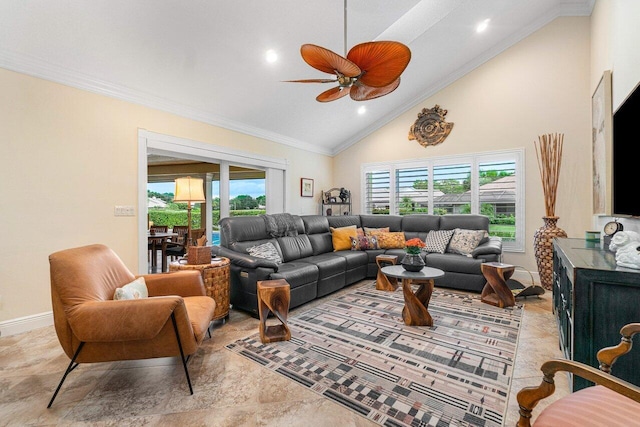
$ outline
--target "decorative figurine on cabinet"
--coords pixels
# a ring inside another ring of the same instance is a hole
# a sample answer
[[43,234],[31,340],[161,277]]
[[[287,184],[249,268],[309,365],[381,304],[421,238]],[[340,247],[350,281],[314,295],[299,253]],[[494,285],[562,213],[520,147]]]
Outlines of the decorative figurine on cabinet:
[[342,203],[346,203],[348,200],[349,196],[349,192],[344,188],[340,188],[339,198],[340,198]]

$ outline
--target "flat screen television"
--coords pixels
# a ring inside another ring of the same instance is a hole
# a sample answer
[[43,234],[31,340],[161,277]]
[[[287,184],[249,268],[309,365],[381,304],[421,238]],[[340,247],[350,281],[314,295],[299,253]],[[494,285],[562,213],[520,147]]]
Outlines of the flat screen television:
[[640,157],[636,153],[640,136],[638,129],[640,125],[640,89],[637,85],[634,90],[616,111],[613,116],[612,149],[612,215],[617,216],[625,216],[640,217],[640,161]]

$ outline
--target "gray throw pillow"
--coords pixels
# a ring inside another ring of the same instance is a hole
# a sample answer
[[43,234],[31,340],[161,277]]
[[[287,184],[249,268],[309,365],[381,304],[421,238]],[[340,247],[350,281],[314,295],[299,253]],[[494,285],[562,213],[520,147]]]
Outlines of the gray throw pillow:
[[473,230],[456,228],[447,248],[447,252],[465,255],[470,255],[473,251],[488,234],[485,230]]
[[444,253],[451,238],[454,233],[454,230],[430,230],[425,240],[426,245],[424,249],[426,252],[437,253]]
[[247,248],[247,252],[251,255],[255,257],[261,258],[273,261],[277,264],[279,264],[283,262],[275,246],[270,242],[266,242],[266,243]]

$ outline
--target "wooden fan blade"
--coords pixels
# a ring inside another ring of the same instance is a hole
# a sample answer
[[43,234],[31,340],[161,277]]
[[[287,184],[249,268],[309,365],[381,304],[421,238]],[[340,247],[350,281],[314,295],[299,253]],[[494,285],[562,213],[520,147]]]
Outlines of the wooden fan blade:
[[382,87],[372,87],[364,85],[360,83],[353,85],[350,90],[350,96],[353,100],[357,101],[361,101],[373,99],[383,96],[392,92],[399,86],[400,82],[400,77],[393,82],[389,85]]
[[309,65],[318,70],[331,74],[336,74],[336,71],[348,77],[354,77],[360,75],[362,71],[358,66],[351,61],[329,50],[319,46],[311,44],[305,44],[301,46],[301,53],[302,57]]
[[299,80],[286,80],[282,82],[288,82],[309,83],[336,83],[338,79],[303,79]]
[[323,92],[315,98],[319,102],[329,102],[346,96],[349,92],[348,88],[344,88],[340,86],[333,88]]
[[378,41],[359,44],[353,47],[348,53],[347,58],[359,66],[364,73],[358,80],[367,86],[376,87],[384,87],[390,85],[400,76],[407,66],[411,58],[411,52],[408,47],[401,43],[390,41]]

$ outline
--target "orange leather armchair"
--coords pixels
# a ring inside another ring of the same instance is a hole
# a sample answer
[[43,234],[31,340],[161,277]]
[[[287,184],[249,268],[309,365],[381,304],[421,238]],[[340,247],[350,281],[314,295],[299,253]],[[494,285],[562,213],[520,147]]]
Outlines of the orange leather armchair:
[[195,353],[207,333],[215,308],[214,299],[207,297],[201,275],[198,271],[181,271],[173,273],[144,275],[149,298],[130,300],[113,300],[115,290],[139,277],[132,274],[117,255],[105,245],[96,244],[56,252],[49,256],[52,302],[55,330],[62,348],[71,361],[48,405],[51,406],[68,374],[80,363],[87,363],[180,356],[182,361],[190,393],[194,394],[187,366],[188,358]]

